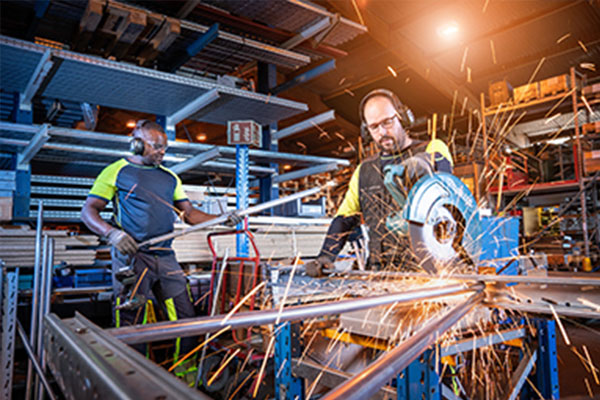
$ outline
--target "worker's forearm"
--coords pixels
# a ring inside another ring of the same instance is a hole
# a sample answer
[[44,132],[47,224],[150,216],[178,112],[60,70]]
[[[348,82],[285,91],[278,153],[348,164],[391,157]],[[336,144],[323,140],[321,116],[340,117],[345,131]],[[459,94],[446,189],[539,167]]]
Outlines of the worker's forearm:
[[193,209],[192,211],[184,213],[183,217],[185,221],[189,224],[194,225],[204,222],[217,217],[217,215],[208,214],[196,209]]
[[93,232],[101,236],[106,236],[113,227],[102,219],[98,211],[90,207],[85,207],[82,211],[82,220],[87,227]]

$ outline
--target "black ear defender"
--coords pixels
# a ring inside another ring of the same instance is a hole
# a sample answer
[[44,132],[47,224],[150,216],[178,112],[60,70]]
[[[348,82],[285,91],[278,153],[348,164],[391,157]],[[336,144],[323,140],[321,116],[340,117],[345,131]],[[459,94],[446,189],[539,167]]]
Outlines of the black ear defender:
[[409,129],[414,124],[415,120],[413,112],[405,105],[404,105],[394,93],[386,89],[381,88],[373,90],[365,95],[362,99],[359,105],[359,113],[361,124],[360,128],[363,144],[368,144],[371,140],[371,136],[364,118],[364,107],[367,101],[372,98],[378,96],[388,98],[392,103],[396,111],[402,126],[405,130]]
[[145,149],[145,145],[143,140],[139,137],[135,137],[138,131],[142,129],[152,121],[150,121],[145,119],[137,121],[135,128],[132,132],[132,136],[134,136],[130,141],[130,151],[133,155],[140,156],[144,154]]

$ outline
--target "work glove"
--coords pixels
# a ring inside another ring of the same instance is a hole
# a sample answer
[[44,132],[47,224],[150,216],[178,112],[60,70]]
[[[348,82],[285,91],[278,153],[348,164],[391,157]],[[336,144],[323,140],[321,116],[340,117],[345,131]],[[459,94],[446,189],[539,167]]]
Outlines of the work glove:
[[239,215],[237,211],[226,213],[227,219],[223,224],[229,227],[235,227],[244,220],[243,216]]
[[137,252],[138,246],[137,242],[128,234],[122,230],[116,228],[112,228],[106,236],[110,244],[113,246],[122,254],[131,256]]
[[314,277],[318,277],[323,276],[323,268],[333,269],[334,267],[332,260],[326,255],[321,255],[314,260],[309,262],[304,265],[305,271],[308,276]]

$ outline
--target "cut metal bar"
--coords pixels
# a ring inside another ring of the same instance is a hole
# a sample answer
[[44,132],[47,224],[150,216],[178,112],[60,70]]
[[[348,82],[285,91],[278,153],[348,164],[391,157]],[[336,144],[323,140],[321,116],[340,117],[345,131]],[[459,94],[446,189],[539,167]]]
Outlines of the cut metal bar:
[[[44,357],[43,326],[43,322],[46,315],[49,314],[50,308],[52,281],[52,275],[54,263],[54,238],[48,237],[47,259],[46,268],[44,272],[45,275],[42,280],[43,281],[40,306],[40,317],[38,329],[39,329],[38,340],[38,359],[41,360],[42,371],[46,371],[46,361]],[[42,400],[43,394],[41,382],[36,389],[38,394],[35,396],[38,400]],[[36,377],[36,382],[39,380]]]
[[33,158],[50,138],[48,132],[50,125],[44,123],[38,131],[30,141],[26,148],[18,155],[18,169],[27,168],[30,162]]
[[[457,284],[451,285],[426,288],[398,293],[365,298],[351,299],[315,304],[287,307],[282,311],[278,308],[266,310],[238,313],[232,315],[226,323],[232,330],[254,326],[270,324],[277,322],[294,321],[339,314],[392,304],[403,304],[465,293],[483,289],[483,284],[477,284],[470,286]],[[218,331],[224,327],[223,322],[225,315],[219,315],[214,317],[206,317],[186,319],[173,322],[169,321],[152,324],[131,326],[113,329],[108,331],[118,339],[130,344],[199,335],[204,333]]]
[[55,400],[56,396],[50,386],[45,376],[37,358],[32,349],[23,327],[19,320],[17,320],[17,329],[20,336],[23,344],[31,362],[37,373],[47,393],[51,400]]
[[178,123],[185,119],[190,117],[196,113],[203,108],[207,106],[215,101],[220,98],[219,92],[217,88],[213,88],[200,96],[183,107],[179,110],[167,117],[167,126],[174,126]]
[[369,399],[371,395],[377,391],[404,369],[430,346],[474,307],[480,303],[485,296],[482,289],[442,316],[424,326],[416,333],[391,351],[384,354],[360,373],[328,393],[323,398],[324,400],[343,399]]
[[180,163],[170,167],[170,168],[174,173],[179,174],[194,168],[197,166],[202,164],[209,160],[219,157],[221,155],[218,148],[216,147],[212,149],[202,153],[196,155]]
[[[153,238],[139,244],[139,247],[150,246],[160,242],[178,237],[216,225],[222,224],[227,221],[229,215],[222,215],[213,219],[197,224],[178,232],[174,232]],[[277,199],[237,211],[237,215],[244,216],[252,214],[283,204],[320,192],[323,187],[316,187],[314,188],[305,190],[292,195]]]
[[464,339],[448,345],[440,349],[440,357],[443,357],[469,351],[482,347],[490,346],[526,336],[525,328],[520,329],[516,329],[499,332],[480,337]]
[[272,138],[276,140],[280,140],[286,137],[290,136],[294,134],[308,129],[313,128],[318,125],[335,119],[335,110],[329,110],[329,111],[322,113],[290,126],[283,129],[279,130],[272,135]]
[[512,389],[508,396],[504,398],[508,400],[515,400],[521,390],[526,378],[531,371],[537,359],[537,349],[532,354],[523,358],[517,368],[514,374],[511,378],[510,386]]
[[[40,275],[40,283],[37,291],[39,298],[36,314],[37,323],[36,324],[37,330],[35,338],[36,343],[34,348],[38,359],[42,360],[43,330],[43,313],[45,298],[45,290],[47,278],[47,273],[49,258],[51,252],[50,247],[50,242],[51,238],[47,235],[43,235],[43,250]],[[34,376],[34,384],[32,390],[35,390],[33,398],[37,398],[38,393],[37,388],[39,384],[39,376]]]
[[[42,248],[42,238],[43,216],[44,208],[43,201],[39,201],[37,217],[34,260],[33,281],[32,290],[31,313],[30,336],[29,338],[31,347],[35,350],[36,342],[35,338],[38,332],[37,327],[37,310],[39,307],[40,295],[39,291],[40,283],[40,273],[42,262],[42,253],[45,253],[45,249]],[[25,399],[29,400],[31,395],[32,382],[33,376],[32,363],[29,359],[26,381],[26,392]]]

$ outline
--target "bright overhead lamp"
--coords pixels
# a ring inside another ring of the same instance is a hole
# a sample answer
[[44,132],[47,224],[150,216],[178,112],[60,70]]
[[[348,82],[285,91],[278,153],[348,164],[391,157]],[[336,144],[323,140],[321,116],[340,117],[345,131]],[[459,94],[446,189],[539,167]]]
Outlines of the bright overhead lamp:
[[207,139],[207,135],[203,133],[196,135],[196,139],[199,141],[205,141]]
[[134,128],[136,125],[136,121],[132,120],[130,120],[126,123],[126,127],[129,128]]
[[445,24],[439,27],[437,31],[438,35],[442,38],[448,40],[453,38],[457,35],[459,31],[459,27],[457,23],[454,21]]

